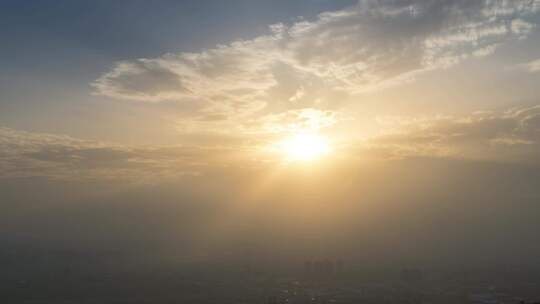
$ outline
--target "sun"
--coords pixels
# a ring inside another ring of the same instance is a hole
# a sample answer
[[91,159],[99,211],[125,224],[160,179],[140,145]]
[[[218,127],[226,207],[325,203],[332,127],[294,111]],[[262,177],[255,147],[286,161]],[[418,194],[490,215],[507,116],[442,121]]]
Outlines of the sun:
[[298,133],[288,138],[281,142],[280,148],[288,160],[293,161],[311,161],[320,158],[330,152],[330,146],[326,138],[318,134],[310,133]]

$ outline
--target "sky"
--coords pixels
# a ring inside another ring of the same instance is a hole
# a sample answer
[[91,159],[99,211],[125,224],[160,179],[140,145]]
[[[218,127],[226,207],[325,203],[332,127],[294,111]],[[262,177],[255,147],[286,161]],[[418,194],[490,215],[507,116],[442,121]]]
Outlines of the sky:
[[112,243],[136,239],[161,240],[160,246],[180,243],[188,255],[200,249],[240,242],[272,240],[305,248],[331,248],[352,254],[359,251],[374,258],[399,253],[402,258],[449,258],[449,248],[467,247],[462,258],[473,259],[491,254],[494,260],[516,260],[515,245],[527,249],[520,258],[532,260],[540,251],[533,232],[538,229],[540,187],[540,0],[401,0],[216,1],[4,1],[0,3],[0,203],[1,239],[30,242]]

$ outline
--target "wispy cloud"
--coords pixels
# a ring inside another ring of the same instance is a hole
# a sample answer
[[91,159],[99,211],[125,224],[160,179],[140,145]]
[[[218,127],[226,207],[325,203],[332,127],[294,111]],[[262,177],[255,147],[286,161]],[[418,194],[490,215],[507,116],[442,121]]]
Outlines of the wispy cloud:
[[240,121],[305,108],[325,110],[334,109],[357,94],[410,80],[419,73],[449,67],[470,56],[485,56],[494,52],[499,45],[510,39],[523,39],[536,26],[528,17],[540,11],[540,0],[492,1],[367,1],[360,1],[356,6],[337,11],[322,13],[314,20],[272,25],[269,34],[246,40],[240,40],[196,53],[167,54],[157,58],[147,58],[120,62],[94,82],[96,93],[114,98],[151,102],[174,101],[198,105],[184,121],[192,121],[197,125],[215,125],[225,121]]
[[536,73],[540,72],[540,59],[536,59],[526,63],[520,64],[517,66],[518,68],[526,71],[532,73]]
[[0,178],[29,177],[44,177],[48,178],[74,180],[78,179],[121,180],[136,182],[149,182],[164,177],[176,177],[188,175],[200,175],[203,161],[207,164],[217,164],[228,157],[226,148],[213,147],[181,146],[171,146],[167,147],[155,146],[127,146],[77,139],[70,137],[39,133],[25,132],[7,128],[0,128]]
[[381,157],[393,158],[416,157],[421,156],[458,158],[488,161],[515,162],[534,164],[540,164],[540,106],[515,109],[502,112],[481,112],[462,117],[410,118],[401,118],[397,117],[381,118],[381,123],[385,124],[388,131],[384,134],[370,139],[363,147],[379,153]]
[[[264,154],[263,149],[269,142],[270,138],[262,139],[255,136],[245,141],[234,141],[202,146],[125,146],[75,139],[70,137],[26,132],[0,127],[0,178],[27,177],[39,176],[56,179],[80,179],[119,180],[148,183],[159,182],[168,179],[189,176],[204,176],[217,170],[255,170],[264,168],[276,161],[275,156]],[[503,162],[513,162],[540,165],[540,105],[497,112],[482,112],[464,116],[418,117],[380,117],[379,122],[385,132],[361,142],[351,142],[335,151],[349,160],[360,158],[374,158],[382,160],[420,157],[462,159]],[[316,128],[333,123],[335,113],[312,111],[296,111],[280,114],[265,122],[265,128],[297,128],[297,123],[303,124],[303,128]]]

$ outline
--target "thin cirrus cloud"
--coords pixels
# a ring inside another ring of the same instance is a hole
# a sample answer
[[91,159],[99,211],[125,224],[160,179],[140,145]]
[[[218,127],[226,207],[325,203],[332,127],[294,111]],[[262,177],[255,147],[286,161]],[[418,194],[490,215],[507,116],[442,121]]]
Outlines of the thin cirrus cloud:
[[86,180],[91,179],[100,180],[149,181],[165,177],[196,176],[200,174],[200,163],[203,158],[209,164],[225,158],[226,149],[204,148],[181,146],[163,147],[151,146],[127,146],[73,138],[66,136],[20,131],[8,128],[0,128],[0,178],[11,178],[42,177],[63,180]]
[[225,121],[233,124],[246,118],[256,118],[303,108],[334,110],[357,94],[378,89],[412,79],[419,73],[449,67],[470,56],[485,56],[493,53],[498,46],[508,40],[525,38],[536,25],[530,18],[540,11],[540,0],[490,1],[480,1],[367,1],[339,11],[322,13],[314,20],[303,20],[289,25],[283,24],[271,24],[269,34],[246,40],[239,40],[195,53],[166,54],[160,57],[119,62],[93,83],[96,93],[113,98],[150,102],[175,101],[200,104],[183,121],[192,122],[199,127],[218,125]]
[[511,162],[540,165],[540,105],[497,112],[481,112],[461,117],[451,117],[453,116],[420,119],[411,119],[396,117],[379,118],[380,124],[385,124],[388,131],[384,134],[371,139],[363,145],[363,150],[375,152],[380,157],[392,158],[423,157],[438,157],[488,161]]
[[532,73],[536,73],[540,72],[540,59],[536,59],[526,63],[520,64],[517,66],[518,68],[526,71]]

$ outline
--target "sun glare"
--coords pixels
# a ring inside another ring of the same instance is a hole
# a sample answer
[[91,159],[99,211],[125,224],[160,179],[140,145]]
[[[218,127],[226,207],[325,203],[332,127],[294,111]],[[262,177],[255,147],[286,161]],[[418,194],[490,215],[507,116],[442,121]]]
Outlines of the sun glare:
[[317,159],[325,155],[331,150],[327,140],[323,137],[317,134],[305,133],[299,133],[285,140],[281,144],[281,149],[289,161],[308,161]]

